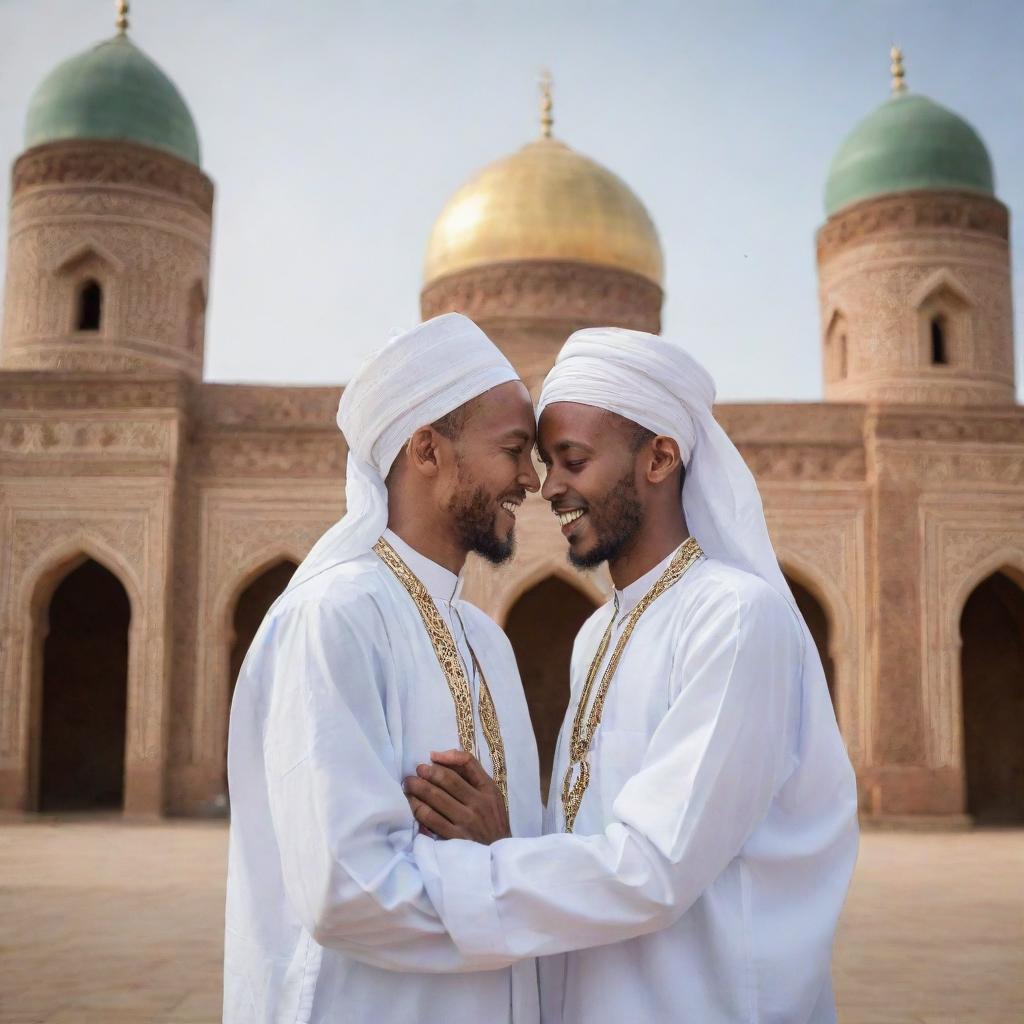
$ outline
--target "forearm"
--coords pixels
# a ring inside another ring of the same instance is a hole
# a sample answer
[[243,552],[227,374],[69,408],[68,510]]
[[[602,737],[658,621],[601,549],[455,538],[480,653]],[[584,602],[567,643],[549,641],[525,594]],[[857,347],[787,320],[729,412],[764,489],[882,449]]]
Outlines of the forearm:
[[[395,971],[458,972],[495,969],[511,962],[511,957],[497,957],[489,952],[469,953],[458,949],[433,905],[410,849],[414,826],[403,801],[390,815],[387,794],[381,793],[380,818],[351,816],[351,798],[346,811],[324,815],[324,798],[316,793],[317,781],[306,765],[299,765],[279,784],[275,801],[282,866],[289,903],[302,924],[317,943],[374,966]],[[396,818],[394,827],[385,827],[385,819]]]
[[622,941],[666,927],[686,910],[700,894],[704,883],[695,875],[688,881],[687,872],[652,848],[650,843],[631,829],[617,822],[600,836],[555,835],[525,840],[505,840],[487,847],[463,841],[437,842],[421,837],[416,840],[415,852],[433,901],[460,949],[468,955],[484,954],[520,958],[549,955],[585,947]]

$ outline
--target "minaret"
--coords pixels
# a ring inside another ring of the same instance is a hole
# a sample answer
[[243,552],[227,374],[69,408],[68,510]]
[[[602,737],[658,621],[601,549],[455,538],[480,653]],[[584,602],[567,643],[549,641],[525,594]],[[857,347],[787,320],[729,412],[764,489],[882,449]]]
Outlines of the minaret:
[[853,129],[832,161],[826,189],[827,220],[817,237],[825,397],[830,400],[964,405],[1007,404],[1015,400],[1008,210],[995,196],[991,160],[982,140],[968,122],[925,97],[908,91],[902,51],[891,49],[892,97]]
[[656,332],[660,329],[663,259],[656,228],[641,202],[621,179],[594,161],[570,148],[553,135],[554,118],[550,74],[543,74],[540,85],[540,136],[517,152],[484,168],[452,196],[434,226],[427,250],[421,305],[424,318],[454,310],[474,318],[502,348],[535,393],[567,335],[587,325],[616,325]]
[[30,102],[26,122],[25,149],[13,166],[4,313],[0,360],[2,369],[57,369],[88,372],[179,371],[198,379],[202,375],[209,268],[213,185],[200,168],[199,142],[191,115],[174,84],[129,38],[128,2],[118,0],[115,36],[58,66],[38,87]]

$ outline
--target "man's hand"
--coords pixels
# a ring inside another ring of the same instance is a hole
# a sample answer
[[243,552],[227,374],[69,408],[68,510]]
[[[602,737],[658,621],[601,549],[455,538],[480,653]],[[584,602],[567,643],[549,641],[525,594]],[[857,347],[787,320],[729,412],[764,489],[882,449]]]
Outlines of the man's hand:
[[423,828],[443,839],[467,839],[487,845],[511,834],[506,806],[500,790],[474,756],[462,750],[450,750],[442,752],[431,752],[432,764],[419,764],[416,776],[405,779],[405,790],[415,818]]

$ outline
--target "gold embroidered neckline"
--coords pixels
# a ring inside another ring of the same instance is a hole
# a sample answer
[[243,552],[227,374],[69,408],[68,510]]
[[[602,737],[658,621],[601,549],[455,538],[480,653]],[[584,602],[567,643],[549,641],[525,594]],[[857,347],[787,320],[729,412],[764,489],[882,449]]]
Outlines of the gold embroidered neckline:
[[[445,676],[454,703],[460,747],[474,756],[478,756],[476,749],[473,700],[469,682],[453,636],[425,586],[385,538],[381,537],[372,548],[408,592],[419,612],[441,668]],[[479,710],[482,730],[489,749],[494,781],[508,805],[507,764],[497,715],[487,683],[474,651],[470,648],[474,666],[480,677]]]
[[601,681],[588,714],[588,707],[597,672],[608,649],[615,621],[614,614],[607,627],[590,666],[579,700],[574,718],[569,750],[569,762],[563,779],[562,798],[566,832],[571,832],[590,779],[588,754],[602,717],[605,700],[610,684],[629,639],[639,619],[652,603],[679,580],[694,563],[704,554],[696,540],[691,536],[678,549],[667,568],[631,611]]

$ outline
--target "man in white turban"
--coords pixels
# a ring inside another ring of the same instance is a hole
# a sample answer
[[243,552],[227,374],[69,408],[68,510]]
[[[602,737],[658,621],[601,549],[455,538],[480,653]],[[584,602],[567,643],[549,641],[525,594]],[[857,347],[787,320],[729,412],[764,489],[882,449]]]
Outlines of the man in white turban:
[[[465,752],[441,753],[406,783],[418,820],[448,843],[419,836],[415,852],[436,907],[464,955],[547,956],[541,963],[542,1019],[577,1024],[692,1021],[701,1024],[825,1024],[836,1020],[830,977],[831,944],[857,853],[856,783],[841,740],[817,651],[774,557],[754,477],[711,413],[715,387],[707,373],[679,347],[658,337],[620,329],[577,331],[563,349],[540,394],[539,448],[548,469],[543,491],[559,520],[575,565],[609,564],[615,596],[584,625],[574,646],[569,707],[557,750],[543,838],[506,838],[470,809],[454,805],[453,776],[466,777],[482,796],[493,788]],[[485,887],[491,896],[485,905],[468,903]]]
[[504,955],[462,953],[447,933],[424,888],[411,851],[417,828],[401,783],[432,750],[456,747],[475,753],[500,792],[494,826],[521,836],[538,835],[541,824],[536,747],[513,653],[503,633],[483,613],[459,599],[459,573],[470,550],[498,563],[511,555],[517,507],[539,484],[532,462],[535,423],[529,393],[505,358],[472,321],[454,313],[434,319],[393,340],[370,359],[344,390],[337,419],[349,445],[346,516],[320,539],[266,617],[242,666],[231,710],[228,767],[232,811],[226,917],[224,1018],[225,1022],[452,1024],[506,1021],[533,1023],[538,1016],[536,964]]

